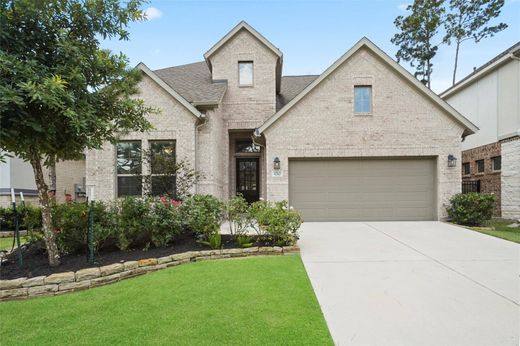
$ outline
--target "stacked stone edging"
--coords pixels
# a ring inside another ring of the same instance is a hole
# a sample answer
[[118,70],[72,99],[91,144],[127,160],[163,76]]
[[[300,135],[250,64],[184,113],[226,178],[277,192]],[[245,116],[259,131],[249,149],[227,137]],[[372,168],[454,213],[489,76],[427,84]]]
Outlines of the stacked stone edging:
[[59,295],[64,293],[82,290],[109,284],[149,272],[174,266],[189,262],[237,257],[264,255],[281,255],[299,253],[299,246],[276,247],[257,247],[214,250],[191,251],[158,258],[151,258],[112,264],[99,267],[94,267],[82,269],[75,272],[68,272],[54,273],[50,275],[29,278],[23,277],[10,280],[0,280],[0,301],[29,298],[43,296]]

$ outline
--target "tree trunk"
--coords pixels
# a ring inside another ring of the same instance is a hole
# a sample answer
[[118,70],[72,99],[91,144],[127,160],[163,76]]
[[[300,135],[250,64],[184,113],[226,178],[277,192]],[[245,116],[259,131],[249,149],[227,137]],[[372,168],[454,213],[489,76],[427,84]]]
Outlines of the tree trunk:
[[52,191],[56,192],[57,187],[56,186],[56,162],[54,154],[53,156],[49,156],[48,160],[49,174],[49,190]]
[[60,264],[60,259],[58,250],[55,239],[55,235],[53,231],[50,201],[48,193],[48,187],[44,180],[44,176],[42,168],[42,158],[34,149],[30,153],[30,162],[32,166],[38,191],[40,205],[42,213],[42,223],[44,238],[48,255],[48,258],[50,266],[56,266]]
[[460,45],[460,41],[457,41],[456,48],[455,61],[453,73],[452,85],[454,85],[456,80],[456,75],[458,64],[458,58]]

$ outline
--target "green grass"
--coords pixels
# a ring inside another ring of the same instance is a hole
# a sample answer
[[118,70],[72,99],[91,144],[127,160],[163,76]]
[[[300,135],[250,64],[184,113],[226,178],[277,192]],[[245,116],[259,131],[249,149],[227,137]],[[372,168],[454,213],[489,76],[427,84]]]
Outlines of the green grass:
[[[0,238],[0,250],[11,250],[13,241],[13,237],[9,237],[5,238],[1,237],[3,238]],[[24,244],[26,241],[26,237],[22,236],[21,235],[20,240],[21,244]]]
[[0,335],[1,345],[111,345],[115,344],[132,345],[333,345],[330,335],[300,257],[296,256],[258,257],[230,260],[198,262],[162,270],[110,285],[79,292],[58,296],[0,303]]
[[481,227],[471,227],[471,229],[476,231],[503,239],[515,242],[520,244],[520,228],[507,227],[507,225],[514,223],[514,221],[508,220],[495,219],[486,222],[482,227],[494,227],[494,230],[479,228]]

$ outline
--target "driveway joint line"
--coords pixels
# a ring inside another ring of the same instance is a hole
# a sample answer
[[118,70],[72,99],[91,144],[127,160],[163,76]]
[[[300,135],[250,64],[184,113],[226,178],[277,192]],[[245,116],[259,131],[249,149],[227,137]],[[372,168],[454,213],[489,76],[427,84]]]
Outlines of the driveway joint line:
[[520,306],[520,304],[517,302],[499,293],[485,285],[477,281],[465,274],[447,265],[433,257],[417,249],[403,241],[400,240],[377,228],[368,223],[363,223],[368,227],[388,237],[401,244],[422,255],[430,259],[438,264],[463,277],[484,288],[510,302],[517,306]]

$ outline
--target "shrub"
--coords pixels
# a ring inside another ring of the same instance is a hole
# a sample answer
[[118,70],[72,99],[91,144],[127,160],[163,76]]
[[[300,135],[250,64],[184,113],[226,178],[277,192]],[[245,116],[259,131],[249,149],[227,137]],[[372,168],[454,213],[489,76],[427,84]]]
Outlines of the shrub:
[[238,195],[229,199],[225,206],[225,210],[226,218],[229,223],[230,234],[237,238],[241,235],[245,235],[252,222],[252,216],[249,205],[242,195]]
[[449,217],[456,223],[466,225],[480,225],[482,222],[491,218],[494,206],[495,200],[494,194],[486,193],[479,193],[473,192],[464,194],[460,193],[453,196],[450,201],[450,206],[447,210]]
[[223,203],[213,196],[209,195],[194,195],[194,196],[187,198],[183,203],[181,208],[187,225],[190,230],[195,233],[204,236],[206,240],[216,232],[218,232],[223,221]]
[[52,206],[52,218],[55,234],[56,232],[56,243],[61,254],[70,254],[85,251],[87,242],[88,207],[86,203],[72,203],[70,204],[57,204]]
[[288,207],[287,201],[284,201],[273,203],[262,201],[257,201],[251,207],[252,216],[256,219],[259,234],[264,236],[275,244],[281,246],[294,244],[298,236],[297,231],[301,225],[302,221],[300,213],[291,207]]
[[[17,210],[19,217],[19,226],[20,230],[28,230],[30,231],[34,229],[41,228],[41,212],[40,208],[27,204],[26,206],[18,205]],[[13,211],[11,207],[0,207],[0,229],[3,230],[11,230],[11,231],[15,229],[14,220],[14,216]]]
[[180,208],[177,203],[165,199],[128,197],[119,201],[120,203],[119,221],[117,226],[118,230],[118,247],[124,251],[130,247],[144,246],[147,247],[151,244],[157,247],[166,245],[172,242],[175,237],[183,231],[183,223]]

